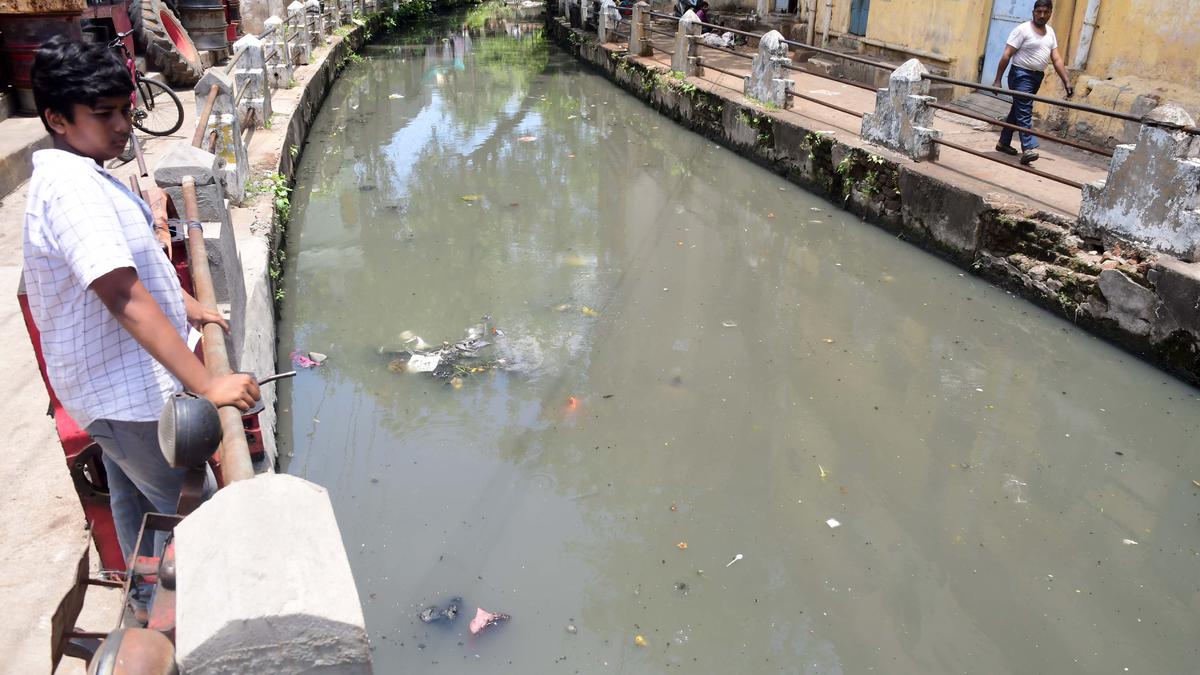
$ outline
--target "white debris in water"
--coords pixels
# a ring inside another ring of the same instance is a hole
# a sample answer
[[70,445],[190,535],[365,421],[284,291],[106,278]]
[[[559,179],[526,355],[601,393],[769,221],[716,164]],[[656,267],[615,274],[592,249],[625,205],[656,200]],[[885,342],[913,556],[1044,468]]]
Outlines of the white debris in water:
[[837,519],[831,518],[824,522],[832,529],[839,527],[841,524]]
[[1138,543],[1137,541],[1130,539],[1127,538],[1122,540],[1123,545],[1139,545],[1139,541]]

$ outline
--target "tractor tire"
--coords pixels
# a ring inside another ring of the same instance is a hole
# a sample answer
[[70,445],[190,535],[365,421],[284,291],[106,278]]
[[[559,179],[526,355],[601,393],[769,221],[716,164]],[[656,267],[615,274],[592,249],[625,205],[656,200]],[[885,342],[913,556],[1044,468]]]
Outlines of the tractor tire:
[[188,34],[173,11],[161,0],[130,0],[129,11],[136,46],[144,54],[149,68],[160,71],[170,85],[189,87],[195,85],[204,73],[199,54]]

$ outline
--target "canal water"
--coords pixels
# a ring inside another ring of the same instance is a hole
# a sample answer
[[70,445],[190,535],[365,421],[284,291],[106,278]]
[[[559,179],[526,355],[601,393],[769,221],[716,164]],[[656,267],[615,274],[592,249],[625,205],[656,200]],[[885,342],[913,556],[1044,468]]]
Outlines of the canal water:
[[[1200,662],[1200,458],[1196,451],[1198,394],[1127,354],[873,227],[659,116],[546,42],[536,20],[484,6],[375,42],[349,65],[322,108],[300,162],[288,239],[279,353],[282,366],[294,349],[326,353],[329,360],[280,388],[282,468],[329,488],[355,574],[380,673],[1186,673]],[[403,370],[394,361],[405,340],[457,341],[486,314],[493,357],[506,359],[504,369],[462,373],[454,382]],[[463,611],[454,623],[422,624],[418,612],[458,597]],[[512,615],[511,621],[472,637],[466,627],[477,607]]]

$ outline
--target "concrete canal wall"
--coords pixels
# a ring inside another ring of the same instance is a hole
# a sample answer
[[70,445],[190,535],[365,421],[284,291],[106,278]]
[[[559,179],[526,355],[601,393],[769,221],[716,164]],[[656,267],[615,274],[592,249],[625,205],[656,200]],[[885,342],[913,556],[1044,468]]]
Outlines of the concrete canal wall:
[[1103,247],[1078,235],[1076,219],[1011,203],[993,203],[988,196],[935,178],[922,168],[929,166],[857,138],[825,133],[817,126],[810,128],[729,90],[718,88],[698,78],[675,76],[661,63],[628,54],[623,44],[601,44],[593,31],[573,28],[567,18],[549,14],[546,26],[552,41],[670,119],[762,165],[906,241],[921,246],[1091,332],[1109,339],[1190,383],[1200,384],[1200,266],[1132,244],[1105,239]]

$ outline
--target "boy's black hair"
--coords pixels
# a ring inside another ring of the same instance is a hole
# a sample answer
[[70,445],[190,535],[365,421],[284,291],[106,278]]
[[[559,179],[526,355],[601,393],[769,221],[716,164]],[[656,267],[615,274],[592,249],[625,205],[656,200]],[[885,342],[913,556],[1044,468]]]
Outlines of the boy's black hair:
[[73,104],[92,106],[101,98],[116,96],[129,96],[135,88],[128,69],[114,52],[103,45],[87,44],[58,35],[46,42],[36,53],[31,70],[32,90],[38,113],[47,131],[52,133],[45,115],[47,109],[60,113],[73,122]]
[[1053,0],[1035,0],[1033,7],[1034,10],[1040,7],[1045,7],[1053,11]]

